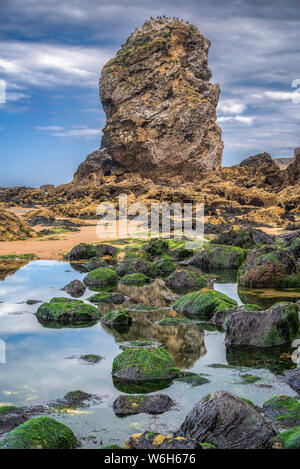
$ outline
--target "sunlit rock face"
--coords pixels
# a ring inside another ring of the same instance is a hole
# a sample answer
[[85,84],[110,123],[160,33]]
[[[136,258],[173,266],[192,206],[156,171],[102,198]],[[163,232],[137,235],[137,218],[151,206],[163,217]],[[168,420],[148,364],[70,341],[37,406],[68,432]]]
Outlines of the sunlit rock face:
[[183,174],[188,176],[192,170],[198,172],[215,170],[221,166],[223,146],[221,138],[221,130],[216,124],[216,112],[220,91],[219,86],[210,83],[211,73],[207,63],[207,58],[210,42],[200,33],[196,27],[179,20],[163,18],[146,21],[144,25],[132,33],[117,54],[103,68],[99,84],[100,97],[107,119],[103,132],[101,151],[89,157],[85,166],[81,165],[80,171],[75,178],[77,183],[83,179],[93,182],[112,171],[138,172],[154,178],[159,176],[162,170],[169,175]]

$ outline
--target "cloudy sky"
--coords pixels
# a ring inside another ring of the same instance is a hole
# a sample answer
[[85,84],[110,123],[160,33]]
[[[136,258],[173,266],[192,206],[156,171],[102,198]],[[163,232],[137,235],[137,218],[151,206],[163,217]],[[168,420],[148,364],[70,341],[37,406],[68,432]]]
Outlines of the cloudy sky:
[[[224,165],[234,164],[253,153],[267,151],[274,157],[291,156],[295,147],[300,146],[300,0],[186,0],[72,0],[0,0],[0,165],[0,186],[23,185],[37,186],[47,183],[59,184],[70,181],[77,167],[87,154],[100,146],[101,130],[105,123],[105,117],[99,101],[97,86],[101,68],[106,61],[113,56],[132,31],[150,17],[160,15],[177,16],[194,24],[212,43],[209,56],[209,64],[213,74],[212,81],[221,85],[221,98],[218,110],[218,123],[222,127],[225,146],[223,161]],[[2,104],[3,98],[3,82],[6,82],[6,102]]]

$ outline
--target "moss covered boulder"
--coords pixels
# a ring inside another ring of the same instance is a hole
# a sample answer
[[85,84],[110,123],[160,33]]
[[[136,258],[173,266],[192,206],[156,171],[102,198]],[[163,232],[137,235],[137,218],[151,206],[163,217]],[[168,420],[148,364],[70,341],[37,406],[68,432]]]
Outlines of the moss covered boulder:
[[281,248],[277,246],[265,246],[260,248],[250,251],[245,261],[240,268],[238,274],[238,284],[240,287],[253,288],[261,288],[276,287],[280,288],[300,286],[300,273],[295,256],[286,249]]
[[179,370],[175,367],[173,359],[168,352],[164,348],[148,347],[142,348],[130,348],[126,349],[116,357],[113,362],[112,375],[116,378],[123,380],[137,381],[164,380],[175,378],[178,374]]
[[66,324],[70,324],[80,322],[84,323],[96,321],[100,318],[100,314],[97,308],[91,305],[89,305],[80,300],[61,297],[53,298],[48,302],[41,305],[37,310],[36,315],[38,319],[44,322],[56,322]]
[[244,309],[236,311],[229,315],[226,326],[225,342],[227,346],[244,346],[267,347],[276,346],[286,344],[290,344],[297,334],[299,329],[299,324],[298,309],[296,305],[292,303],[287,303],[283,302],[274,305],[266,311],[248,311]]
[[299,400],[294,397],[286,396],[276,396],[269,400],[264,403],[263,408],[264,414],[271,419],[275,421],[280,425],[291,427],[300,426],[300,404]]
[[225,311],[233,308],[237,308],[238,306],[237,302],[224,294],[220,292],[213,290],[209,290],[202,293],[198,292],[190,293],[178,299],[173,305],[173,309],[178,312],[189,315],[194,316],[194,315],[204,317],[210,319],[214,315],[216,311],[224,310]]
[[[275,441],[275,442],[279,442],[281,448],[286,449],[300,449],[300,427],[295,427],[293,428],[285,431],[276,436]],[[274,442],[274,447],[278,448],[278,447]]]
[[90,259],[97,256],[97,250],[95,246],[91,244],[84,243],[80,243],[73,248],[72,249],[66,256],[66,258],[72,261],[73,260]]
[[151,257],[155,257],[160,256],[168,252],[169,250],[169,244],[166,240],[158,238],[152,238],[144,247],[144,253],[149,256]]
[[168,257],[164,257],[166,258],[159,259],[155,261],[153,267],[154,267],[154,271],[156,276],[165,277],[167,276],[176,270],[176,265],[172,258]]
[[133,274],[128,274],[121,278],[120,283],[121,283],[125,285],[142,286],[146,284],[150,281],[149,277],[141,273],[131,273]]
[[193,290],[203,288],[207,283],[206,278],[193,271],[183,270],[179,270],[172,273],[166,280],[166,285],[172,290],[177,293],[184,293]]
[[108,287],[114,287],[117,283],[119,278],[117,273],[113,270],[109,268],[102,267],[97,269],[90,272],[84,277],[83,282],[86,286],[91,287],[99,288]]
[[84,292],[85,292],[86,288],[80,280],[76,279],[66,285],[62,290],[66,292],[71,296],[75,298],[77,298],[83,296]]
[[300,257],[300,237],[299,237],[292,241],[292,242],[290,246],[289,251],[294,255],[296,259],[299,259]]
[[143,259],[139,259],[137,260],[125,260],[119,264],[118,268],[116,270],[119,276],[123,276],[129,274],[136,273],[140,273],[151,277],[153,274],[153,266],[152,262]]
[[102,323],[108,326],[116,328],[120,326],[130,326],[132,323],[132,319],[126,311],[122,309],[118,310],[112,311],[104,315],[102,319]]
[[275,242],[275,238],[269,235],[258,229],[254,229],[244,228],[237,229],[231,228],[232,229],[223,232],[216,237],[211,244],[228,245],[240,247],[244,249],[251,249],[258,244],[272,244]]
[[89,297],[88,300],[89,301],[94,304],[108,303],[117,304],[121,304],[128,298],[123,295],[119,293],[115,292],[107,292],[103,291],[95,294]]
[[92,257],[89,261],[84,264],[86,271],[90,272],[99,268],[103,267],[107,267],[107,263],[100,258],[98,257]]
[[221,269],[230,269],[232,270],[237,269],[241,266],[244,261],[246,257],[246,251],[239,247],[213,244],[209,244],[200,251],[195,254],[189,262],[190,265],[194,265],[203,270],[206,271]]
[[75,448],[78,443],[71,429],[65,425],[51,418],[45,417],[38,417],[30,420],[20,425],[9,433],[5,437],[0,444],[0,449],[70,449]]

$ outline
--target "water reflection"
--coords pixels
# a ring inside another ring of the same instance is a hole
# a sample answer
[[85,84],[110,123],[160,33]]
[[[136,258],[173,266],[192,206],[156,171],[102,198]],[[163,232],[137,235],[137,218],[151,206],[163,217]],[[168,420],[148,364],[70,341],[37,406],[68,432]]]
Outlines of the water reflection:
[[274,303],[283,301],[296,302],[300,300],[300,289],[289,289],[279,290],[268,288],[270,289],[246,289],[238,288],[238,294],[240,299],[242,303],[258,304],[260,306],[264,309],[270,308]]
[[120,284],[118,285],[117,290],[124,295],[130,297],[133,302],[140,303],[157,307],[164,307],[169,305],[170,301],[169,297],[173,297],[174,293],[166,286],[165,282],[161,279],[157,278],[151,284],[145,285],[141,287],[131,286]]

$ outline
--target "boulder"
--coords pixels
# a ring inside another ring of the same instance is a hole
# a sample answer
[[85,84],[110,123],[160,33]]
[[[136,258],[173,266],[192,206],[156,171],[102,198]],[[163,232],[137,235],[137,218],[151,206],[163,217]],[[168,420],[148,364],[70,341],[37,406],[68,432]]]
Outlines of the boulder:
[[149,256],[154,257],[160,256],[167,253],[169,250],[169,244],[166,240],[158,238],[152,238],[144,247],[144,253]]
[[97,293],[88,298],[88,302],[89,301],[94,304],[107,303],[117,304],[121,304],[126,301],[127,297],[126,297],[120,293],[111,292],[113,293],[105,292],[100,292],[102,293]]
[[244,261],[246,257],[246,252],[241,248],[233,246],[219,245],[215,244],[211,244],[204,247],[201,251],[196,253],[188,262],[189,265],[193,265],[205,271],[215,270],[220,269],[238,269]]
[[223,232],[215,238],[212,242],[212,244],[236,246],[245,249],[250,249],[254,248],[258,244],[263,244],[270,245],[275,243],[275,237],[269,235],[262,231],[258,229],[248,229],[244,228],[235,229],[231,228],[230,230]]
[[297,368],[293,370],[288,372],[285,378],[285,380],[299,395],[300,393],[300,368]]
[[62,290],[67,292],[70,295],[75,298],[77,298],[83,296],[84,292],[85,292],[86,288],[81,281],[76,279],[72,281],[63,288]]
[[298,309],[296,305],[292,303],[278,303],[265,311],[248,311],[244,309],[232,312],[227,319],[225,339],[226,346],[248,346],[265,347],[276,346],[284,344],[290,344],[299,331],[299,324]]
[[168,257],[164,257],[164,258],[159,259],[154,262],[153,266],[155,273],[157,276],[166,277],[176,269],[176,265],[172,258]]
[[264,415],[272,420],[276,421],[276,423],[282,426],[294,427],[295,426],[300,426],[300,402],[296,398],[288,396],[276,396],[267,401],[263,405],[263,409]]
[[65,425],[49,417],[37,417],[39,418],[34,418],[20,425],[6,435],[0,444],[0,449],[71,449],[76,447],[78,443],[76,438],[71,429]]
[[151,395],[121,395],[117,398],[115,400],[113,404],[113,409],[116,415],[121,416],[138,414],[141,413],[152,414],[154,415],[163,413],[171,409],[175,404],[173,400],[169,396],[165,394],[155,394]]
[[102,323],[108,326],[116,328],[119,326],[130,326],[132,323],[132,318],[128,315],[126,311],[121,309],[122,310],[117,310],[109,312],[103,316],[102,321]]
[[109,268],[102,267],[88,273],[84,278],[83,281],[84,285],[88,286],[89,287],[111,287],[116,285],[118,281],[118,277],[117,273],[113,270]]
[[226,391],[218,391],[211,395],[206,396],[196,404],[176,433],[177,436],[196,439],[199,443],[202,442],[213,444],[217,449],[262,449],[270,447],[275,433],[272,427],[255,409],[244,400]]
[[[276,436],[273,447],[277,448],[288,449],[300,449],[300,427],[296,427],[285,431]],[[276,445],[278,442],[280,446]]]
[[97,308],[91,305],[85,304],[82,300],[63,298],[65,297],[56,297],[58,298],[53,298],[48,302],[40,305],[36,313],[37,319],[47,322],[55,322],[64,324],[85,323],[97,321],[100,317],[100,314]]
[[173,272],[166,280],[167,287],[177,293],[184,293],[193,290],[197,289],[202,288],[207,284],[206,278],[193,271],[183,270]]
[[131,273],[133,274],[128,274],[121,278],[120,283],[121,283],[125,285],[142,286],[148,283],[149,283],[150,279],[145,275],[141,273]]
[[213,290],[208,290],[204,292],[198,292],[190,293],[176,300],[172,307],[176,311],[185,314],[193,316],[200,316],[209,319],[218,311],[223,310],[225,311],[233,308],[237,308],[238,305],[236,301],[230,298],[224,294],[220,292]]
[[165,380],[175,378],[178,374],[179,369],[175,368],[173,359],[168,352],[164,348],[152,347],[139,347],[135,348],[128,348],[114,358],[112,372],[113,377],[123,380],[132,381],[138,381]]
[[275,288],[296,287],[300,285],[300,272],[295,257],[286,249],[281,248],[277,246],[264,246],[253,250],[249,253],[245,261],[238,271],[238,285],[242,287],[251,288]]

